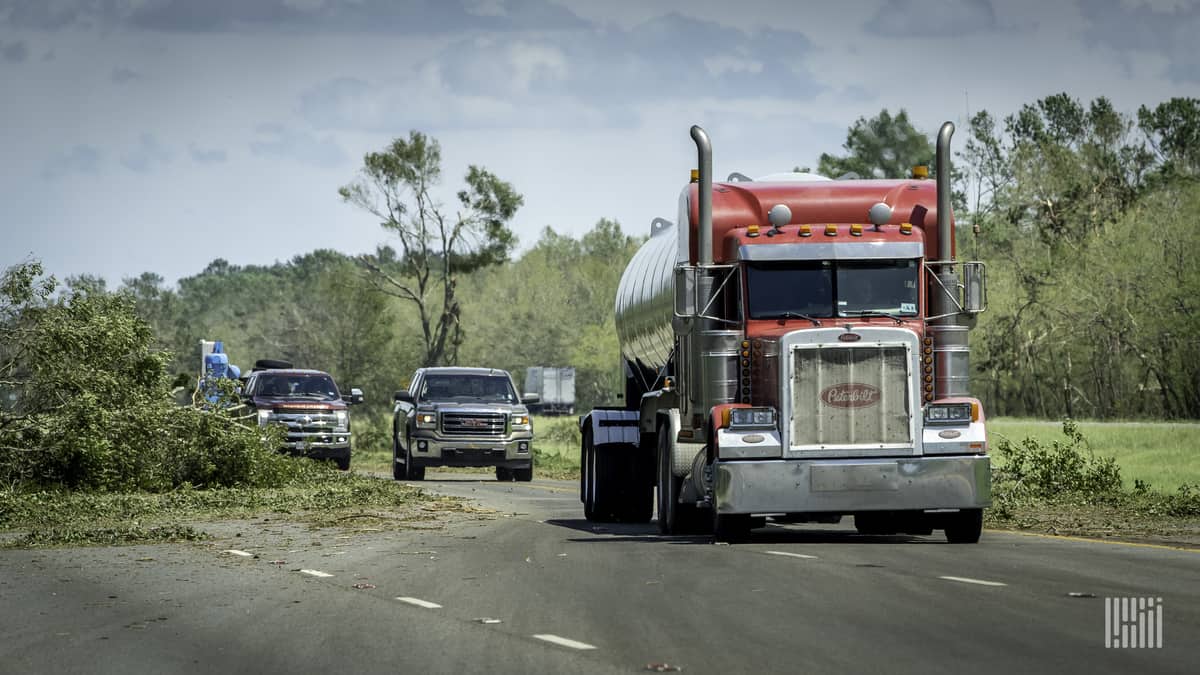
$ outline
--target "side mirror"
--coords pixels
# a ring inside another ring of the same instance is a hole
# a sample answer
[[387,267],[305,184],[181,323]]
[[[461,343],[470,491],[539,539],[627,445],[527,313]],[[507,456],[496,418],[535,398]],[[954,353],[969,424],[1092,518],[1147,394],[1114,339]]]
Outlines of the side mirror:
[[521,396],[521,403],[526,405],[531,404],[536,404],[540,402],[540,395],[535,393],[526,393]]
[[694,317],[697,313],[696,293],[697,281],[697,268],[688,266],[680,266],[675,268],[675,297],[674,314],[676,318],[684,319]]
[[964,262],[962,266],[964,291],[963,292],[963,311],[971,314],[975,314],[985,311],[987,306],[986,281],[986,265],[982,262]]
[[410,392],[406,390],[399,390],[394,393],[393,401],[397,403],[402,402],[411,403],[413,402],[413,398]]
[[364,397],[362,390],[358,388],[351,388],[350,392],[349,403],[354,404],[359,404],[363,403]]

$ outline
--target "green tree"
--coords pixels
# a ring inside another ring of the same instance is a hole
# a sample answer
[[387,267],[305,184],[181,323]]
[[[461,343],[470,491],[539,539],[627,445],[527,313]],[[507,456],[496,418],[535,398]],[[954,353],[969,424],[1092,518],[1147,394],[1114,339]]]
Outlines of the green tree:
[[395,235],[400,247],[399,259],[389,256],[386,248],[360,258],[377,290],[414,304],[420,321],[424,348],[423,365],[456,363],[464,332],[456,287],[460,275],[508,260],[516,239],[507,225],[524,201],[511,185],[482,168],[471,165],[464,178],[465,187],[457,192],[458,207],[451,214],[432,194],[441,179],[441,150],[437,141],[413,130],[407,139],[395,139],[384,151],[367,153],[358,179],[338,189],[343,200],[376,216],[385,230]]
[[824,152],[819,158],[818,173],[835,178],[850,174],[862,178],[901,178],[910,175],[912,166],[922,164],[932,166],[934,157],[934,149],[927,135],[917,130],[910,122],[906,111],[902,109],[894,117],[885,108],[875,118],[859,118],[849,130],[843,147],[848,155],[839,157]]
[[1139,127],[1146,135],[1161,164],[1161,172],[1168,177],[1200,177],[1200,98],[1189,98],[1175,97],[1152,108],[1142,105],[1137,114]]

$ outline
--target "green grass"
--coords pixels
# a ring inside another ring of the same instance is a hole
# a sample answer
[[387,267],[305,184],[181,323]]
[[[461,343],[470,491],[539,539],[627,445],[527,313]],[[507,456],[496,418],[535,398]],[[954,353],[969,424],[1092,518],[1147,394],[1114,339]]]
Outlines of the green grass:
[[[1200,484],[1200,423],[1134,422],[1079,422],[1078,426],[1086,440],[1088,448],[1098,456],[1114,458],[1120,468],[1124,487],[1132,490],[1135,479],[1145,482],[1159,492],[1173,492],[1182,484]],[[990,444],[994,446],[1003,437],[1017,444],[1027,437],[1047,444],[1054,440],[1064,440],[1060,422],[1009,418],[994,418],[987,421]],[[1000,459],[993,452],[993,462]]]

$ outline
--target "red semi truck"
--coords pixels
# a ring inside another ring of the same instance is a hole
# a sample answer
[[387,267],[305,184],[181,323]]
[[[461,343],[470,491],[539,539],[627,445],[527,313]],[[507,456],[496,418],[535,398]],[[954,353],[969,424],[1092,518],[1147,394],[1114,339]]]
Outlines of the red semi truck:
[[632,258],[620,281],[615,308],[626,385],[623,406],[596,409],[581,417],[582,459],[581,497],[588,520],[648,522],[657,506],[658,527],[663,534],[712,532],[718,540],[738,540],[769,518],[781,522],[836,522],[850,514],[861,534],[929,534],[940,528],[952,543],[974,543],[980,538],[983,509],[990,505],[990,468],[982,405],[968,394],[968,331],[986,304],[985,269],[981,263],[956,261],[949,181],[952,123],[946,122],[937,136],[936,180],[833,180],[809,174],[776,175],[764,180],[712,182],[712,148],[704,130],[692,127],[700,166],[680,196],[676,223],[655,219],[650,238]]

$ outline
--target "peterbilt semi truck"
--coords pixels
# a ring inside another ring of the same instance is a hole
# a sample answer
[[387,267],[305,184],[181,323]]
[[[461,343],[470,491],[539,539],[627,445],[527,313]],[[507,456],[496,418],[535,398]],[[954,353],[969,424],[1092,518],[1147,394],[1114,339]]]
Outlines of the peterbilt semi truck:
[[699,166],[679,197],[676,222],[655,218],[649,240],[635,253],[621,277],[614,308],[625,380],[624,405],[594,409],[580,418],[582,442],[581,501],[589,521],[649,522],[655,510],[661,534],[712,533],[718,541],[739,540],[767,522],[838,522],[851,515],[860,534],[929,534],[940,528],[950,543],[975,543],[981,535],[983,509],[990,505],[990,466],[983,408],[968,392],[968,331],[986,304],[986,271],[982,263],[957,261],[950,198],[950,142],[955,126],[947,121],[936,136],[936,182],[920,166],[906,179],[833,180],[810,174],[779,174],[755,181],[738,174],[714,185],[710,137],[698,126],[691,129]]

